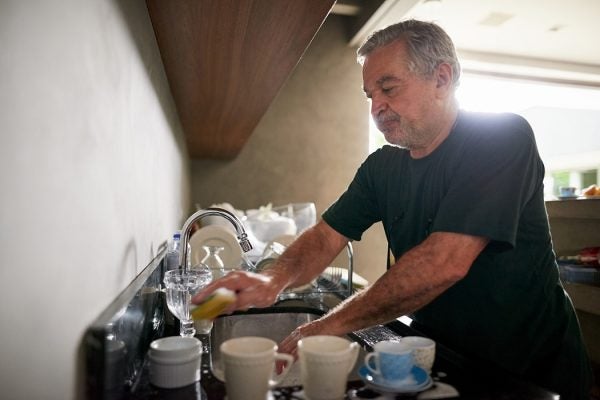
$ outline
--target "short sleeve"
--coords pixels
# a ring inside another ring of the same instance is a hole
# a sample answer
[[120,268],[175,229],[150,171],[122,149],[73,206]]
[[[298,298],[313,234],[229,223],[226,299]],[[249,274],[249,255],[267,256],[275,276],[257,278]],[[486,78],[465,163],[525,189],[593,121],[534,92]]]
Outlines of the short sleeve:
[[360,241],[363,232],[367,230],[371,225],[381,220],[377,199],[376,186],[373,180],[373,172],[378,169],[377,164],[377,160],[380,149],[369,156],[359,168],[348,188],[322,215],[323,220],[335,230],[350,239]]

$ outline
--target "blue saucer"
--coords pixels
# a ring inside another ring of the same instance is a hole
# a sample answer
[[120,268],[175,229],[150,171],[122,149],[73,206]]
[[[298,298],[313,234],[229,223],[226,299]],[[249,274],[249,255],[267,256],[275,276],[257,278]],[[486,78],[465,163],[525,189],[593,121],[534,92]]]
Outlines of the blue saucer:
[[386,381],[371,373],[367,367],[363,365],[359,370],[358,373],[360,377],[367,386],[376,391],[386,393],[394,393],[398,394],[403,393],[413,393],[425,390],[432,386],[433,382],[431,378],[427,372],[418,366],[414,366],[410,373],[413,377],[409,381],[405,380],[397,383]]

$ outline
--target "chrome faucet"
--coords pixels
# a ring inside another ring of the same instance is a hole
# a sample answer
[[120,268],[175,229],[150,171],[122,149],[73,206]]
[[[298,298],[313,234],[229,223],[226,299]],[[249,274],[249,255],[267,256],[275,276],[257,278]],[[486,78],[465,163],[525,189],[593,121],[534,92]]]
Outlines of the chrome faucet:
[[241,222],[234,214],[227,210],[220,208],[213,207],[200,210],[191,215],[186,221],[183,226],[181,234],[181,245],[180,259],[179,259],[181,268],[186,272],[188,265],[188,250],[187,252],[192,227],[195,222],[199,221],[208,216],[219,216],[229,221],[234,227],[236,231],[239,244],[244,253],[251,250],[252,246],[248,238],[244,228]]

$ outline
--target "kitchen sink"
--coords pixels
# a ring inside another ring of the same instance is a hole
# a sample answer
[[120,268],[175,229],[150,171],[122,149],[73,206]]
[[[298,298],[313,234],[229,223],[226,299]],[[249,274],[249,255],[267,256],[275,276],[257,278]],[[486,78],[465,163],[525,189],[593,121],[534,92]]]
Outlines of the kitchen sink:
[[[214,371],[215,369],[222,370],[220,346],[223,342],[231,338],[246,336],[257,336],[269,338],[279,343],[293,331],[296,327],[319,318],[324,312],[309,308],[288,308],[273,307],[265,309],[254,309],[247,312],[234,314],[220,317],[214,320],[214,325],[210,335],[211,367]],[[295,386],[301,384],[299,363],[296,362],[279,386]],[[356,363],[349,376],[349,380],[356,380],[360,379],[357,372],[364,359],[366,353],[362,345]],[[346,337],[355,342],[354,338]]]

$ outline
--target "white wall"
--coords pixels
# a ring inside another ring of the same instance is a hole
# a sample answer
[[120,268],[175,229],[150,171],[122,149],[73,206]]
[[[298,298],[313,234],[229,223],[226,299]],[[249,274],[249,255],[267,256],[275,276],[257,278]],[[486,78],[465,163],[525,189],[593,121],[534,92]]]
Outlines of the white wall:
[[146,8],[142,0],[111,1],[105,0],[38,1],[2,0],[0,4],[0,188],[0,317],[0,397],[7,399],[67,399],[80,397],[84,371],[81,358],[81,340],[86,327],[151,260],[172,231],[180,226],[189,211],[189,172],[184,139],[176,117]]

